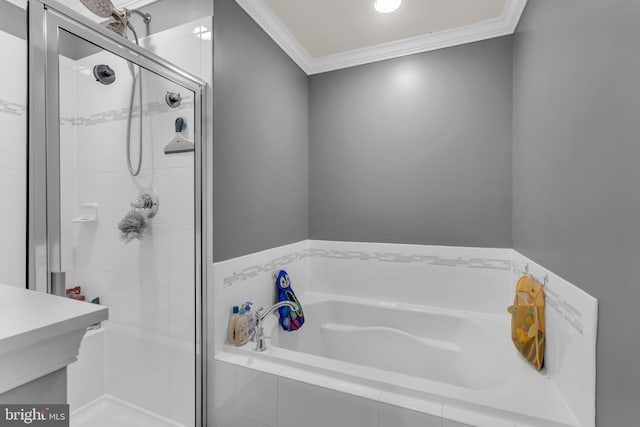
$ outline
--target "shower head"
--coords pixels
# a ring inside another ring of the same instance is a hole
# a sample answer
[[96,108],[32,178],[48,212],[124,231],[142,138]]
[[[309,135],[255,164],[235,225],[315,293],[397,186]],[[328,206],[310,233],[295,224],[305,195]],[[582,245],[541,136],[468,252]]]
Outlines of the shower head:
[[107,24],[107,28],[119,35],[126,38],[127,36],[127,28],[130,24],[117,20],[113,20]]
[[136,39],[136,43],[138,43],[137,36],[133,27],[129,20],[132,13],[139,15],[143,20],[144,23],[148,25],[151,20],[151,15],[132,8],[131,10],[124,8],[119,9],[115,7],[111,0],[79,0],[89,11],[102,18],[111,18],[110,22],[107,24],[107,28],[115,32],[121,36],[127,39],[127,29],[131,30],[134,34]]
[[79,0],[83,5],[93,13],[98,16],[104,18],[109,18],[117,10],[113,4],[110,0]]

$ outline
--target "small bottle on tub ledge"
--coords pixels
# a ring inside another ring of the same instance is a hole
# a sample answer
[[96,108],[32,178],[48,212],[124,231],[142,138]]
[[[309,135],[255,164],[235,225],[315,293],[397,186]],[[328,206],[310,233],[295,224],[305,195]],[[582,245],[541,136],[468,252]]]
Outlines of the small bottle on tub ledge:
[[228,328],[228,341],[231,345],[235,343],[235,328],[236,322],[239,316],[239,307],[237,306],[233,306],[232,309],[232,314],[229,321]]
[[235,328],[234,345],[237,347],[243,346],[249,342],[249,316],[245,314],[245,310],[242,306],[239,310],[239,315],[235,323]]

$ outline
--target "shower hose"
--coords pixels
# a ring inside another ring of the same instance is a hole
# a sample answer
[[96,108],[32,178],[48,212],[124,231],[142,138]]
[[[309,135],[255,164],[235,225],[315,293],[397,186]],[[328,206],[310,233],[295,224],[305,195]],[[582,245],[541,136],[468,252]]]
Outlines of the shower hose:
[[[143,114],[143,100],[142,77],[142,68],[138,67],[138,72],[136,73],[134,65],[130,62],[127,63],[128,67],[132,76],[132,85],[129,102],[129,110],[127,124],[126,155],[129,173],[134,177],[139,175],[141,169],[142,163],[143,135],[143,128],[142,124]],[[139,86],[139,128],[138,161],[135,169],[133,168],[131,160],[131,133],[133,109],[134,100],[137,86]],[[132,31],[134,35],[136,44],[139,45],[138,37],[130,24],[129,27]]]

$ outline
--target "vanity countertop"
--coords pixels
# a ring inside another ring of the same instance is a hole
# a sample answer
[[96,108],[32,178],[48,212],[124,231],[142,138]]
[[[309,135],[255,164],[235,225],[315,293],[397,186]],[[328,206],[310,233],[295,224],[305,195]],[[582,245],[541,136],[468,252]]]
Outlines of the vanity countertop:
[[108,308],[103,306],[0,284],[0,393],[66,366],[76,360],[80,343],[87,327],[108,319]]

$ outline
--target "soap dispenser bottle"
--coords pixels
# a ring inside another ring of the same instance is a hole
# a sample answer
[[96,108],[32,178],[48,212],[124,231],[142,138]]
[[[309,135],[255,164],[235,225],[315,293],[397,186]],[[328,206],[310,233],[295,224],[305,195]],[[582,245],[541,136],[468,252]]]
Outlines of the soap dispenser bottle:
[[255,317],[252,311],[252,309],[253,303],[248,301],[244,303],[245,314],[247,317],[249,323],[248,328],[249,341],[254,341],[255,331]]
[[235,323],[235,337],[234,346],[239,347],[245,345],[249,340],[249,316],[246,315],[244,308],[241,307],[239,310],[239,316]]
[[235,344],[236,323],[239,316],[239,307],[237,306],[233,306],[232,311],[232,315],[230,318],[228,328],[228,342],[231,344]]

